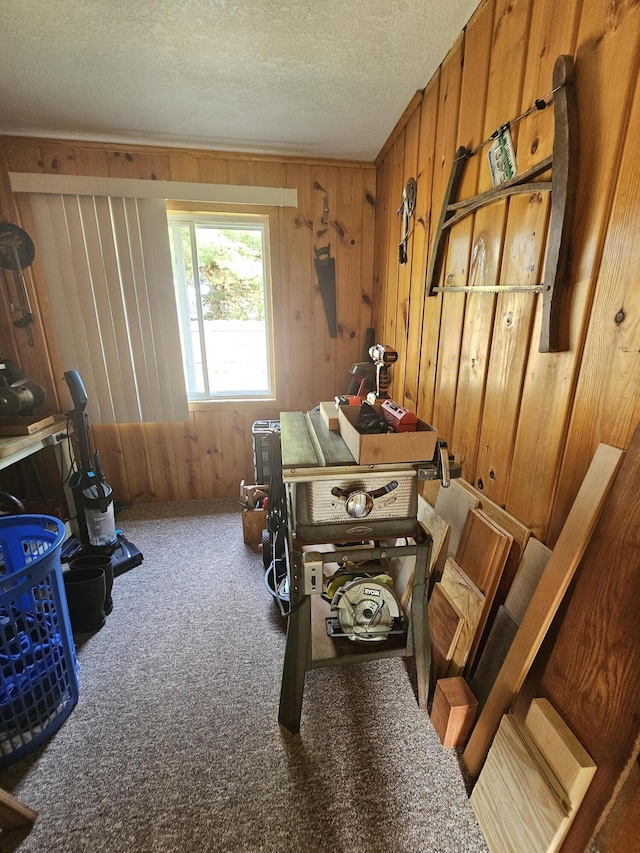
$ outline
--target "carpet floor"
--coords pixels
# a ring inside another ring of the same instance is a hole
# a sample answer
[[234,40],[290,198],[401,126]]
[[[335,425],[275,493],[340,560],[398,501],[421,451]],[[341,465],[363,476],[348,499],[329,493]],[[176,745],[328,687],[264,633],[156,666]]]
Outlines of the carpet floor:
[[473,853],[487,849],[470,805],[456,752],[442,748],[427,714],[417,708],[410,660],[396,658],[313,670],[306,676],[300,735],[291,735],[277,724],[286,624],[263,583],[262,557],[243,544],[240,508],[233,501],[197,501],[136,506],[118,518],[124,532],[145,554],[142,565],[114,579],[114,608],[100,632],[75,636],[80,670],[80,700],[65,724],[43,747],[0,773],[0,785],[39,813],[30,833],[0,831],[0,853],[198,853],[208,851],[362,853],[436,851]]

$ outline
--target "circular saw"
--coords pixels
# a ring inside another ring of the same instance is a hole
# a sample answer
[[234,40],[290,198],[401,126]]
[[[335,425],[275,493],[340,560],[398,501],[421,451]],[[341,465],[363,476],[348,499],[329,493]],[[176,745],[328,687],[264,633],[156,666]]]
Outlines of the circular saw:
[[389,584],[391,577],[382,575],[377,578],[357,578],[346,583],[337,590],[331,601],[332,610],[336,611],[342,635],[354,641],[377,642],[383,641],[393,632],[398,633],[402,628],[403,611],[396,593]]

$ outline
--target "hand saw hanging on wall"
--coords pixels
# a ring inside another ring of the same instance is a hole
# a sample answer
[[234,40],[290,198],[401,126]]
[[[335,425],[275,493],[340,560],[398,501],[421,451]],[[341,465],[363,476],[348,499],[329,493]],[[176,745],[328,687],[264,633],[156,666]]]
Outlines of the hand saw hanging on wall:
[[330,256],[330,243],[326,246],[318,248],[314,247],[314,262],[318,279],[318,284],[322,297],[330,335],[331,339],[337,337],[337,316],[335,270],[335,258]]

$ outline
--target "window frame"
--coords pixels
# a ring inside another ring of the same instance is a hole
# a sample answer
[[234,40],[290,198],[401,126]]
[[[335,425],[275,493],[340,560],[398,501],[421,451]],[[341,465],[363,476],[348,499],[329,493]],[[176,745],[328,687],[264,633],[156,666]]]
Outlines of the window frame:
[[[187,389],[189,411],[204,410],[216,405],[228,403],[251,406],[263,402],[274,403],[277,399],[277,373],[275,359],[276,315],[274,308],[271,241],[271,217],[269,213],[262,212],[230,211],[215,209],[202,210],[201,206],[196,207],[182,203],[177,205],[167,201],[167,217],[169,228],[173,225],[189,226],[194,240],[196,226],[202,224],[215,223],[216,227],[260,229],[262,236],[262,257],[264,288],[264,298],[268,391],[259,391],[254,394],[243,392],[231,392],[212,394],[194,392]],[[200,328],[203,328],[200,302],[198,308],[198,320]],[[183,324],[182,315],[179,310],[179,323]],[[181,356],[184,360],[184,353],[181,349]]]

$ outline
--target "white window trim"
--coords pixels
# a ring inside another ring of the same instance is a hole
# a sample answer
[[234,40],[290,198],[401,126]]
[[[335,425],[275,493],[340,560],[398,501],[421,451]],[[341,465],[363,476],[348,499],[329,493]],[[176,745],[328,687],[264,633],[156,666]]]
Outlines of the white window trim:
[[182,210],[176,211],[169,209],[167,213],[168,224],[187,225],[191,227],[200,222],[205,223],[209,221],[219,227],[237,227],[249,222],[258,225],[262,231],[263,267],[265,290],[265,319],[268,367],[269,390],[259,391],[253,394],[248,392],[209,394],[198,394],[187,390],[189,409],[195,410],[222,403],[241,403],[272,402],[277,399],[275,353],[275,319],[271,273],[270,228],[270,219],[268,215],[250,213],[206,212]]

